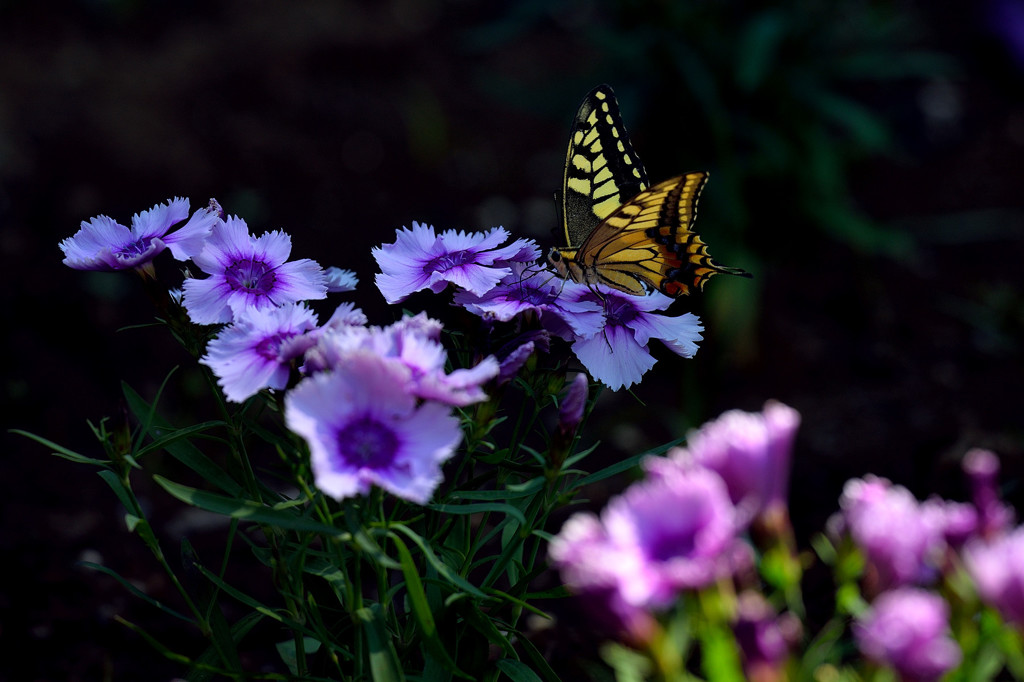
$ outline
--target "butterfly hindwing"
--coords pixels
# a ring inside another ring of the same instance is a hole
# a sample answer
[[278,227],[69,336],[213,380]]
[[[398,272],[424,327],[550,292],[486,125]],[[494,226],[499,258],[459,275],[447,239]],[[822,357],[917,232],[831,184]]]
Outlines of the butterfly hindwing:
[[582,102],[573,123],[567,154],[561,197],[561,218],[565,233],[566,246],[579,246],[598,224],[625,202],[649,186],[645,169],[633,149],[624,126],[616,99],[610,87],[602,84],[589,93]]

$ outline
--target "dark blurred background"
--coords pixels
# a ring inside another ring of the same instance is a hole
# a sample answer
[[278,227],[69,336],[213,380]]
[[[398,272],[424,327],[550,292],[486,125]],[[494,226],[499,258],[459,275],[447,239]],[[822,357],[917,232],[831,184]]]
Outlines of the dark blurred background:
[[[152,311],[133,275],[76,272],[62,266],[57,243],[100,212],[127,224],[132,214],[179,194],[198,207],[214,196],[258,233],[282,227],[293,235],[293,255],[356,270],[363,283],[354,298],[377,324],[395,317],[373,286],[370,249],[416,219],[443,229],[479,230],[499,225],[550,246],[569,123],[584,93],[602,81],[614,86],[636,149],[654,182],[695,168],[711,171],[697,226],[719,261],[754,272],[754,280],[717,277],[702,297],[677,303],[672,313],[694,310],[706,320],[705,340],[696,358],[685,363],[656,348],[659,363],[632,395],[605,393],[590,435],[603,441],[597,456],[605,462],[657,445],[730,408],[757,409],[770,397],[792,404],[803,414],[792,479],[793,514],[802,542],[826,521],[847,478],[873,472],[910,487],[921,498],[933,492],[964,500],[958,460],[970,446],[992,447],[1003,459],[1006,496],[1021,500],[1024,297],[1024,0],[953,3],[791,0],[787,2],[596,0],[477,2],[466,0],[299,1],[293,2],[81,0],[46,3],[0,1],[0,248],[6,280],[3,412],[6,428],[26,428],[93,457],[98,449],[85,421],[119,415],[122,379],[151,400],[168,371],[180,364],[161,403],[164,416],[182,425],[204,399],[193,362],[159,327],[122,329],[152,321]],[[79,559],[103,563],[154,595],[168,591],[154,561],[124,526],[122,509],[93,471],[51,456],[41,445],[4,433],[0,542],[6,577],[0,593],[0,680],[168,679],[183,672],[112,618],[118,614],[193,656],[201,643],[105,575],[76,567]],[[138,485],[171,552],[182,535],[201,537],[202,529],[141,476]],[[160,272],[173,278],[176,264],[164,255]],[[405,304],[412,309],[431,304],[423,293]]]

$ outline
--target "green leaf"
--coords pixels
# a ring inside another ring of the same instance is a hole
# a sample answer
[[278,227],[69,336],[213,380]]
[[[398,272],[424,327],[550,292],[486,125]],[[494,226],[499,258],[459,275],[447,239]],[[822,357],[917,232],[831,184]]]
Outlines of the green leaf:
[[709,625],[702,629],[700,634],[702,658],[702,668],[707,677],[718,682],[744,682],[745,678],[740,661],[740,653],[736,642],[728,628]]
[[601,657],[615,672],[615,679],[619,682],[642,682],[648,679],[654,671],[652,662],[649,658],[634,650],[616,643],[607,643],[601,647],[600,652]]
[[117,581],[132,594],[155,607],[161,611],[169,615],[195,625],[195,620],[169,607],[158,600],[151,597],[136,587],[131,583],[109,568],[95,563],[84,561],[80,561],[77,565],[109,575]]
[[340,570],[336,564],[329,560],[317,557],[306,558],[302,570],[305,572],[322,578],[328,582],[334,590],[336,594],[342,594],[346,584],[346,580],[344,572]]
[[149,404],[125,382],[122,380],[122,392],[129,408],[140,422],[140,430],[133,451],[134,452],[148,433],[156,412],[156,405],[164,388],[172,375],[179,368],[173,367],[161,383],[153,403]]
[[173,482],[159,475],[154,475],[154,480],[170,494],[182,501],[202,509],[246,521],[266,524],[279,528],[318,533],[330,536],[342,535],[343,531],[297,514],[293,511],[283,511],[252,500],[227,497],[203,491]]
[[496,667],[514,682],[542,682],[541,678],[530,668],[519,660],[511,659],[501,659],[496,662]]
[[186,582],[197,606],[205,615],[209,627],[208,631],[211,645],[215,650],[219,660],[226,668],[236,673],[241,673],[242,667],[237,648],[237,643],[218,603],[219,592],[208,583],[199,579],[191,580],[188,579],[205,570],[190,542],[185,537],[181,543],[182,562],[186,570]]
[[479,513],[487,513],[491,512],[498,513],[513,517],[522,524],[526,523],[525,517],[519,509],[513,506],[507,504],[489,503],[480,503],[478,504],[452,505],[450,504],[432,504],[427,506],[432,510],[442,513],[462,515],[469,515]]
[[420,536],[405,526],[399,525],[393,525],[390,530],[403,533],[418,546],[426,559],[444,579],[468,593],[478,598],[486,598],[485,594],[453,571],[450,567],[440,560],[434,552]]
[[529,660],[533,667],[532,670],[536,673],[540,675],[545,682],[560,682],[560,679],[556,672],[551,668],[544,656],[528,638],[522,636],[517,643],[525,658]]
[[[242,490],[242,486],[220,467],[199,450],[196,446],[187,440],[167,437],[164,447],[171,456],[198,474],[205,480],[231,495],[238,495]],[[122,385],[125,398],[130,408],[141,421],[145,415],[147,427],[150,422],[157,433],[175,431],[168,423],[151,414],[148,405],[129,385]],[[199,426],[205,429],[219,422],[207,422]],[[189,435],[194,435],[191,430]]]
[[375,606],[371,608],[362,608],[357,610],[354,615],[362,625],[367,637],[369,652],[369,660],[372,679],[376,682],[398,682],[405,679],[393,645],[380,615],[379,606]]
[[801,680],[815,679],[815,673],[822,665],[838,665],[841,659],[843,647],[839,644],[845,630],[844,621],[836,617],[828,621],[825,625],[807,646],[801,659],[796,679]]
[[35,441],[52,450],[51,454],[77,463],[81,463],[104,467],[108,467],[111,463],[107,460],[96,459],[84,456],[54,442],[36,435],[29,432],[18,429],[12,429],[8,432],[23,436]]
[[469,679],[473,678],[459,670],[457,663],[452,660],[440,639],[438,635],[436,624],[417,568],[407,547],[401,539],[393,534],[389,537],[397,548],[407,591],[414,615],[419,625],[422,637],[427,651],[456,675]]
[[118,499],[127,511],[135,511],[135,506],[131,494],[125,487],[122,480],[114,471],[108,470],[98,472],[99,477],[112,489]]
[[749,93],[761,86],[768,74],[775,72],[776,56],[787,32],[787,22],[781,12],[768,10],[754,15],[741,32],[736,50],[737,59],[736,82],[741,89]]
[[824,90],[816,90],[808,95],[809,103],[817,109],[820,114],[845,130],[857,145],[867,150],[876,152],[885,148],[891,143],[891,137],[888,129],[881,119],[864,106],[852,99]]
[[[220,660],[220,655],[215,646],[209,646],[196,660],[186,678],[187,682],[207,682],[218,678],[214,675],[224,676],[221,671],[212,669],[215,663]],[[231,637],[236,646],[252,628],[263,619],[263,614],[252,612],[245,615],[231,627]]]
[[[292,675],[299,675],[298,666],[298,653],[295,639],[290,639],[278,643],[275,645],[281,659],[288,667]],[[303,654],[310,654],[315,653],[321,648],[321,642],[317,639],[310,637],[303,637],[301,640],[303,647]]]
[[828,566],[834,566],[839,557],[836,549],[829,538],[823,533],[816,533],[810,540],[811,546],[821,561]]
[[501,647],[507,656],[512,657],[516,655],[514,647],[506,634],[499,630],[494,621],[489,615],[483,613],[474,602],[463,602],[461,613],[473,628],[493,643]]
[[501,500],[505,501],[529,496],[535,491],[535,487],[526,487],[518,486],[514,489],[511,487],[500,490],[462,490],[451,492],[447,498],[453,501],[464,500],[477,500],[482,501]]
[[589,475],[583,477],[575,482],[574,487],[581,488],[633,469],[639,465],[639,462],[649,453],[644,453],[638,455],[632,456]]

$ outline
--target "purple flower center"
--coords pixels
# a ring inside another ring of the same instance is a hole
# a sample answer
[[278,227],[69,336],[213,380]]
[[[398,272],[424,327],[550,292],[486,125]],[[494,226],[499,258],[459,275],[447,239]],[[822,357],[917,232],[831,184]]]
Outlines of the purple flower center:
[[347,465],[376,469],[385,469],[391,465],[397,453],[399,442],[393,429],[370,416],[363,416],[349,422],[337,433],[339,455]]
[[550,304],[556,298],[556,294],[548,290],[542,290],[536,287],[522,285],[510,289],[509,294],[509,298],[516,299],[524,303],[539,306]]
[[428,273],[436,271],[445,271],[465,265],[474,261],[477,254],[469,250],[460,250],[446,253],[428,261],[423,266],[423,272]]
[[145,254],[150,246],[151,239],[147,238],[142,238],[123,245],[116,255],[123,258],[131,258]]
[[278,333],[265,338],[260,341],[255,348],[255,352],[264,358],[271,360],[276,360],[280,353],[280,349],[282,342],[293,335],[287,334]]
[[242,289],[258,295],[265,295],[272,291],[276,282],[275,269],[261,261],[251,260],[242,260],[235,262],[225,270],[225,276],[228,284],[235,290]]
[[679,557],[691,556],[695,551],[696,529],[688,524],[684,527],[665,529],[648,539],[646,543],[645,552],[650,560],[662,562]]
[[608,296],[604,302],[606,321],[607,325],[628,326],[637,317],[638,313],[637,309],[627,301],[617,296]]

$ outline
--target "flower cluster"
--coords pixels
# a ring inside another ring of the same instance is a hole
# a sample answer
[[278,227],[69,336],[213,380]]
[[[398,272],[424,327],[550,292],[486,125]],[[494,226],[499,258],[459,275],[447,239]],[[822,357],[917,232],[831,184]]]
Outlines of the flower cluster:
[[[611,501],[599,517],[584,512],[572,516],[550,545],[550,555],[570,589],[590,597],[589,602],[616,629],[634,639],[644,640],[651,633],[653,614],[674,604],[683,592],[705,588],[716,581],[748,572],[754,556],[743,535],[752,518],[744,506],[733,501],[761,494],[760,488],[750,486],[748,478],[735,476],[721,463],[732,457],[739,462],[758,461],[757,471],[785,490],[791,446],[800,417],[790,408],[772,401],[758,414],[731,412],[690,435],[690,441],[703,443],[700,456],[678,448],[668,457],[646,457],[643,463],[648,476]],[[776,632],[773,618],[754,618],[748,614],[742,627],[759,634],[749,641],[764,642],[761,632]],[[783,648],[770,656],[774,659],[785,653]],[[769,649],[758,648],[763,657]]]
[[[618,635],[645,649],[663,640],[663,620],[691,594],[709,590],[720,592],[725,579],[732,606],[725,619],[740,650],[747,679],[785,680],[786,659],[800,634],[791,613],[777,614],[762,591],[767,581],[779,586],[781,571],[777,550],[785,547],[784,533],[772,538],[754,530],[778,531],[779,514],[788,521],[785,509],[790,456],[800,417],[794,409],[770,400],[759,414],[732,410],[689,434],[687,447],[671,450],[668,457],[648,457],[643,461],[647,477],[611,500],[599,516],[583,512],[570,518],[550,546],[549,555],[569,588],[584,597],[595,621],[611,627]],[[939,583],[944,577],[957,582],[958,567],[965,567],[980,599],[1017,627],[1024,625],[1024,526],[1012,528],[1012,512],[1001,502],[996,487],[998,460],[990,451],[974,450],[965,457],[964,466],[974,495],[970,505],[934,498],[920,503],[907,489],[874,476],[848,481],[839,502],[841,511],[829,524],[837,545],[864,558],[847,565],[866,565],[860,584],[867,599],[851,602],[853,640],[866,659],[895,670],[905,681],[934,682],[959,665],[965,656],[951,631],[951,606],[969,605],[963,592],[949,602]],[[753,557],[772,557],[773,578],[752,579],[761,569]]]
[[[188,216],[188,200],[175,199],[134,216],[131,231],[103,215],[89,221],[75,236],[61,243],[68,266],[84,269],[152,269],[152,260],[166,247],[178,260],[190,260],[206,277],[185,279],[179,301],[191,321],[198,325],[220,325],[200,361],[212,370],[228,400],[241,403],[264,389],[288,390],[284,397],[286,425],[308,442],[317,487],[337,499],[367,493],[373,484],[416,503],[426,503],[441,480],[441,463],[451,457],[461,440],[461,429],[451,408],[485,400],[482,385],[499,375],[499,364],[491,357],[468,369],[445,370],[447,355],[440,341],[441,325],[421,314],[384,328],[368,327],[365,315],[351,304],[341,303],[324,326],[305,302],[325,298],[329,291],[352,291],[357,281],[353,272],[323,267],[311,259],[290,260],[291,239],[283,230],[253,236],[242,218],[224,215],[216,201],[194,213],[185,226],[168,235],[170,227]],[[521,245],[501,252],[503,257],[514,257]]]
[[849,537],[868,562],[863,582],[868,593],[876,595],[869,609],[859,616],[854,632],[862,652],[876,662],[893,667],[904,679],[925,682],[937,680],[961,662],[962,652],[949,633],[950,607],[934,589],[942,579],[955,575],[958,566],[965,566],[982,601],[1000,612],[1008,622],[1024,626],[1024,526],[1012,530],[1013,514],[1000,500],[997,489],[998,458],[987,450],[973,450],[966,455],[962,466],[973,488],[971,505],[933,497],[920,503],[908,489],[872,475],[847,482],[840,503],[841,512],[830,525],[835,535]]
[[535,318],[542,329],[570,343],[573,352],[593,378],[615,390],[635,384],[656,363],[647,346],[651,339],[658,339],[682,357],[693,357],[704,327],[692,312],[673,317],[656,314],[668,308],[673,299],[655,291],[646,296],[632,296],[600,285],[586,286],[558,278],[536,264],[540,249],[530,240],[519,239],[506,246],[499,246],[509,235],[501,228],[469,235],[451,230],[436,234],[433,227],[414,223],[412,229],[400,230],[394,243],[375,248],[373,254],[381,270],[375,281],[389,303],[398,302],[425,288],[439,294],[451,283],[458,287],[453,299],[456,304],[485,319],[504,322]]

